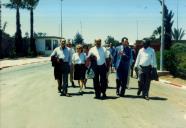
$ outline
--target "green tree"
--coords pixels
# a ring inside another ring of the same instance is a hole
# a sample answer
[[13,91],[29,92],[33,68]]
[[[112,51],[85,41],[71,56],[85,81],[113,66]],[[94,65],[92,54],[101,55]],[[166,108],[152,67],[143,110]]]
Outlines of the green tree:
[[35,57],[37,55],[36,46],[34,36],[34,11],[33,10],[35,9],[39,2],[39,0],[24,0],[24,2],[26,6],[27,9],[30,10],[30,50],[33,54]]
[[155,30],[154,30],[152,35],[151,38],[155,39],[159,39],[160,41],[161,35],[161,26],[160,26]]
[[[164,6],[164,23],[165,27],[164,25],[165,29],[165,31],[164,38],[165,36],[164,41],[165,42],[164,47],[166,49],[170,49],[170,48],[172,44],[172,40],[171,42],[172,38],[172,26],[174,22],[172,19],[173,19],[174,14],[171,10],[170,12],[165,4]],[[160,3],[162,6],[162,0],[158,0]]]
[[73,43],[75,45],[79,44],[83,44],[84,42],[84,40],[81,34],[79,32],[77,33],[76,34],[74,38]]
[[182,39],[184,37],[185,33],[185,32],[182,28],[178,29],[174,28],[172,32],[172,35],[173,39],[177,41]]
[[22,55],[22,34],[21,30],[20,17],[20,8],[24,8],[24,5],[23,0],[10,0],[9,3],[5,4],[4,3],[5,7],[12,9],[16,9],[16,26],[15,41],[15,49],[16,53],[18,56]]
[[34,31],[34,37],[44,37],[48,34],[46,33],[40,32],[36,33]]
[[118,46],[120,44],[119,41],[115,40],[114,37],[110,36],[107,36],[106,41],[105,39],[105,44],[110,44],[110,43],[114,46]]

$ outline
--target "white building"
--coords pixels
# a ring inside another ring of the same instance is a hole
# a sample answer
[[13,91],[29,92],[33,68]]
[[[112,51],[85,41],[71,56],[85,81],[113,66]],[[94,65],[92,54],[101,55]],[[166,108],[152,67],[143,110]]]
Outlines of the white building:
[[60,41],[61,37],[51,36],[48,36],[44,37],[37,37],[35,43],[36,41],[36,49],[38,53],[41,53],[45,55],[50,55],[54,49],[60,45]]

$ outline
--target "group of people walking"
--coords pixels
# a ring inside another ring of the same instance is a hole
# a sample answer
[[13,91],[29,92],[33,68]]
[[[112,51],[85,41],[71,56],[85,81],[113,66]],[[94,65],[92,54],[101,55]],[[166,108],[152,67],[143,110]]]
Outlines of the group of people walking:
[[85,88],[87,79],[86,76],[86,70],[93,71],[93,82],[95,93],[95,98],[98,99],[107,97],[106,92],[108,85],[108,81],[109,68],[112,72],[116,71],[116,95],[123,97],[125,96],[125,91],[129,82],[129,75],[131,70],[134,66],[135,71],[138,71],[138,89],[137,94],[138,96],[142,93],[143,98],[149,100],[149,91],[151,78],[150,77],[151,69],[157,67],[156,63],[156,59],[154,49],[150,47],[150,40],[147,39],[143,40],[143,48],[140,49],[135,62],[135,56],[133,50],[129,45],[128,39],[125,36],[121,41],[121,46],[113,47],[111,43],[108,49],[102,46],[101,39],[95,39],[95,43],[93,47],[89,49],[87,47],[83,47],[81,44],[77,45],[75,50],[71,47],[70,42],[66,42],[65,38],[61,40],[61,44],[59,47],[55,48],[51,55],[51,60],[54,67],[54,74],[55,78],[58,82],[58,90],[62,96],[70,96],[68,92],[68,75],[70,72],[70,81],[72,84],[72,86],[75,86],[73,80],[77,80],[80,88],[79,93],[83,95],[83,88]]

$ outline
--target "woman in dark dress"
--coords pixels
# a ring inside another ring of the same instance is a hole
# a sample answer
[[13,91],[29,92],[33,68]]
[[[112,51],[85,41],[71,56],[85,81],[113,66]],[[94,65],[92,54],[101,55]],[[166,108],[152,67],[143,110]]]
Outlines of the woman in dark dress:
[[83,49],[82,45],[77,45],[76,48],[76,53],[73,54],[72,58],[72,62],[74,66],[74,80],[78,80],[78,83],[80,87],[79,93],[82,94],[83,92],[83,90],[82,90],[84,86],[85,75],[86,69],[85,65],[86,57],[84,53],[83,54]]

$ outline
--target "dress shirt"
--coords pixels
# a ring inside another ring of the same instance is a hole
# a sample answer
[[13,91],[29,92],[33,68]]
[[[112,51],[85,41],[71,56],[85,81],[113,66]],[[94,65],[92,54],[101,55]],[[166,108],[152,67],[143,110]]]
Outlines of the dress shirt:
[[97,61],[97,65],[102,65],[107,61],[105,61],[107,54],[106,56],[107,52],[106,54],[106,48],[102,47],[97,48],[95,45],[94,47],[93,47],[89,50],[88,57],[92,56],[91,55],[95,56]]
[[60,46],[56,48],[55,48],[51,55],[51,56],[55,56],[59,58],[59,59],[63,59],[64,62],[68,62],[70,66],[71,62],[72,54],[69,48],[67,47],[64,48],[64,49]]
[[140,49],[138,54],[137,57],[135,65],[135,67],[143,66],[147,66],[151,65],[151,66],[156,68],[157,66],[156,61],[156,57],[155,52],[153,48],[147,47],[149,48],[144,49],[146,48],[142,48]]
[[86,58],[85,54],[83,53],[77,54],[79,53],[74,53],[72,57],[72,63],[75,64],[85,64]]

